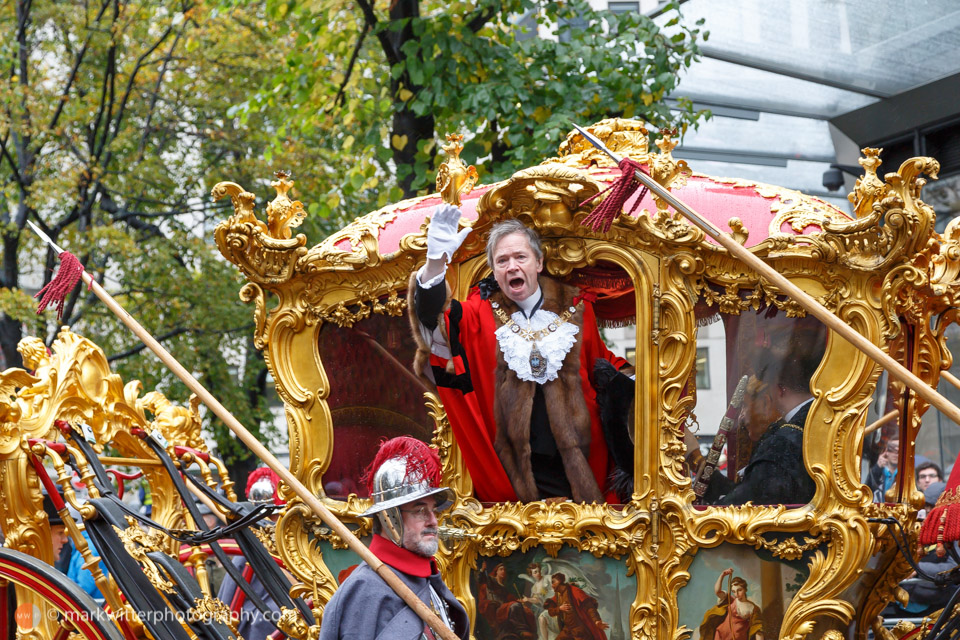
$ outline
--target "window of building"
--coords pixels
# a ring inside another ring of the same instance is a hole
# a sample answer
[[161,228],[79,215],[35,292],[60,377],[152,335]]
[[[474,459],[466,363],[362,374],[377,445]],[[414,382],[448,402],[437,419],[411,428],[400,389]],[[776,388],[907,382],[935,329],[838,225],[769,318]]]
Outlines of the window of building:
[[709,361],[709,347],[698,347],[696,354],[696,386],[698,390],[710,388]]
[[608,10],[616,14],[635,12],[639,13],[639,2],[608,2]]

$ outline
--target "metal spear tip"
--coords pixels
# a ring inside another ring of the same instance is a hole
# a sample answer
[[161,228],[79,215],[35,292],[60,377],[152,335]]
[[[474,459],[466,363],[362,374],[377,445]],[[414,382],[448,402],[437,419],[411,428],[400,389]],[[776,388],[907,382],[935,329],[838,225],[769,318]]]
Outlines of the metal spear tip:
[[27,223],[31,228],[41,239],[43,241],[56,251],[58,255],[65,251],[52,241],[39,227],[29,220],[26,220]]
[[589,132],[575,123],[572,123],[575,129],[589,142],[595,147],[609,156],[618,166],[622,159],[610,150],[597,138]]

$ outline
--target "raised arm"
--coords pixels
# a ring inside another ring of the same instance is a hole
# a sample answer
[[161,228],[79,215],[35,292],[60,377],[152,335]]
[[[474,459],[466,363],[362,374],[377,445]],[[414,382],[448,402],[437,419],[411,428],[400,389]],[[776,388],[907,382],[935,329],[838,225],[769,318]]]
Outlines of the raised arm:
[[459,208],[448,204],[441,204],[434,211],[427,232],[427,258],[426,263],[420,273],[420,284],[424,284],[445,272],[446,265],[472,229],[468,227],[458,231],[459,222],[461,215]]
[[721,573],[716,582],[715,587],[715,592],[718,597],[726,600],[727,594],[722,585],[724,578],[728,576],[733,574],[733,568],[728,568]]

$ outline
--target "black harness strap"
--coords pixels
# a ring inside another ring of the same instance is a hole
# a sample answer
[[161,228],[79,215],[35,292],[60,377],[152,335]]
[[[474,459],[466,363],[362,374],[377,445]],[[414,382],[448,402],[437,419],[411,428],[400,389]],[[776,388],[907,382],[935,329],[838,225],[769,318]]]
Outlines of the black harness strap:
[[167,528],[148,517],[131,508],[117,496],[106,472],[89,443],[72,430],[69,434],[75,445],[81,450],[94,473],[94,482],[102,497],[112,500],[121,511],[145,525],[160,531],[177,541],[195,546],[230,536],[233,532],[251,525],[272,514],[278,507],[271,505],[259,505],[251,511],[245,513],[238,519],[225,526],[215,527],[207,531],[177,530]]
[[[224,569],[255,607],[263,613],[266,619],[279,631],[274,622],[271,614],[275,609],[264,602],[236,568],[216,540],[209,541],[209,547]],[[94,480],[99,491],[106,497],[100,499],[111,506],[117,504],[107,496],[114,496],[112,484],[91,445],[71,427],[66,433],[85,457],[95,476]],[[175,467],[164,449],[154,442],[152,438],[148,437],[144,440],[158,456],[181,497],[188,494],[179,471]],[[192,497],[184,502],[195,523],[205,532],[210,530],[200,514]],[[148,525],[163,529],[148,519]],[[139,514],[131,515],[140,521],[144,518]],[[96,546],[102,557],[104,553],[101,547]],[[129,509],[124,505],[125,516]],[[173,640],[165,638],[157,638],[157,640]],[[115,506],[117,511],[121,510],[119,506]],[[120,518],[121,524],[127,526]]]
[[141,620],[156,640],[192,640],[190,636],[180,624],[169,624],[169,620],[163,620],[161,613],[170,611],[167,603],[136,561],[129,555],[113,526],[123,529],[127,527],[120,512],[114,509],[111,500],[95,499],[89,501],[97,511],[97,517],[85,521],[85,528],[98,551],[103,562],[129,603],[140,616]]
[[[248,528],[236,531],[235,539],[247,560],[273,600],[281,607],[294,608],[300,611],[308,625],[315,624],[311,611],[302,598],[292,599],[288,593],[291,586],[259,539]],[[144,441],[159,458],[181,496],[190,499],[184,499],[184,504],[198,526],[203,530],[208,530],[207,526],[200,514],[195,502],[185,485],[183,478],[165,449],[150,436],[145,436]],[[276,628],[271,612],[275,611],[274,607],[267,606],[242,577],[226,556],[216,541],[211,541],[210,547],[234,581],[247,595],[257,608],[265,614],[265,618]]]
[[163,569],[172,582],[177,586],[177,591],[168,598],[180,611],[188,624],[200,637],[209,640],[230,640],[233,636],[232,630],[225,624],[211,618],[205,619],[191,611],[197,600],[202,600],[205,595],[200,588],[196,580],[179,562],[162,552],[148,552],[147,556]]

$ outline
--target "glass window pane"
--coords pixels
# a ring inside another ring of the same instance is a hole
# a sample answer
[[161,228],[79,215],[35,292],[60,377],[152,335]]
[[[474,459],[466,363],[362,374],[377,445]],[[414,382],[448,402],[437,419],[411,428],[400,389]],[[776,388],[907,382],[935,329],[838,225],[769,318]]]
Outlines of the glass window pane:
[[[839,3],[832,0],[778,0],[723,3],[706,0],[690,0],[682,6],[684,24],[692,25],[702,17],[711,36],[704,49],[722,54],[732,53],[746,60],[890,95],[922,85],[955,72],[960,49],[960,5],[952,0],[935,0],[912,4],[907,12],[900,3],[878,3],[865,0],[849,0]],[[669,13],[658,19],[663,23],[673,14]],[[859,16],[871,16],[868,21]]]
[[328,496],[340,499],[354,492],[363,498],[369,494],[360,481],[363,472],[372,460],[381,440],[401,435],[409,435],[429,443],[435,426],[425,409],[423,394],[427,388],[409,372],[415,349],[406,319],[375,314],[346,329],[329,323],[320,330],[319,354],[331,386],[328,402],[332,417],[334,434],[332,461],[322,480]]
[[608,2],[608,9],[612,12],[616,14],[635,12],[639,12],[639,2]]
[[[814,317],[789,318],[775,307],[765,306],[756,311],[748,309],[737,315],[712,315],[714,307],[702,306],[697,346],[724,365],[715,380],[724,382],[723,389],[696,389],[696,410],[702,435],[714,435],[711,452],[707,457],[707,470],[715,462],[715,471],[701,471],[699,480],[707,486],[703,498],[704,503],[723,505],[751,502],[758,504],[802,504],[812,499],[815,487],[803,463],[803,433],[811,403],[810,380],[825,354],[826,330]],[[739,385],[743,390],[742,405],[728,431],[721,418],[728,414],[728,405]]]

